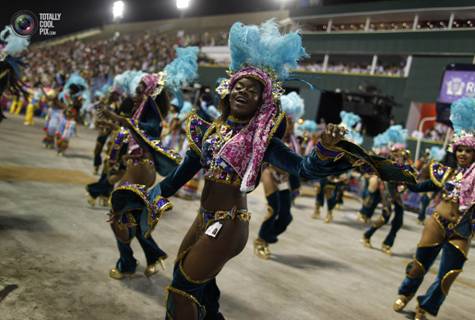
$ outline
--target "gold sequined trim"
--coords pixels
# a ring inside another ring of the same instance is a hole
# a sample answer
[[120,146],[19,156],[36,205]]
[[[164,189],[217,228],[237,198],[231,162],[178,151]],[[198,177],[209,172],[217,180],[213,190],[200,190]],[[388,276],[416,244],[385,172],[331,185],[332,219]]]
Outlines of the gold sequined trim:
[[149,138],[144,135],[139,128],[134,125],[130,119],[126,119],[126,120],[131,126],[134,132],[136,132],[144,141],[146,143],[155,151],[163,155],[172,160],[177,164],[179,164],[182,160],[180,155],[174,151],[172,150],[166,150],[164,149],[160,146],[159,145],[157,140],[150,141]]
[[[184,297],[190,300],[195,304],[197,305],[198,309],[205,311],[205,307],[199,303],[199,301],[192,295],[186,292],[175,288],[171,286],[167,286],[165,290],[168,291],[168,297],[167,295],[166,305],[168,305],[168,299],[170,298],[169,296],[171,292]],[[171,314],[167,311],[167,317],[173,320],[173,318]]]
[[446,232],[445,228],[440,220],[440,214],[438,212],[434,212],[433,215],[432,215],[434,219],[437,223],[443,232],[444,234],[444,239],[446,236]]
[[[192,112],[187,118],[186,120],[185,131],[188,142],[191,148],[195,153],[201,157],[201,150],[196,144],[192,138],[190,129],[191,121],[197,119],[199,119],[205,123],[211,126],[211,123],[208,122],[203,119],[196,114],[196,112]],[[202,140],[203,141],[204,140],[204,136],[203,135]],[[209,131],[209,127],[208,130],[206,131]]]
[[274,117],[273,121],[275,121],[274,125],[269,134],[267,143],[269,143],[271,139],[275,134],[275,133],[279,127],[283,119],[285,119],[286,115],[284,112],[280,112]]
[[241,179],[239,178],[233,181],[225,180],[212,176],[207,176],[209,175],[205,174],[205,180],[207,180],[211,181],[228,185],[238,186],[238,188],[241,184]]
[[194,280],[188,275],[186,273],[183,268],[183,257],[180,261],[179,263],[179,267],[180,271],[186,280],[191,283],[196,284],[203,284],[207,282],[208,282],[214,278],[215,277],[208,278],[210,279],[200,280]]
[[452,270],[446,273],[442,279],[441,282],[441,289],[444,295],[448,295],[449,288],[452,283],[448,284],[450,285],[445,285],[447,280],[448,280],[448,277],[452,275],[456,276],[456,274],[458,274],[462,272],[462,269],[455,269],[457,270]]
[[155,219],[152,218],[152,207],[149,201],[144,193],[136,187],[132,186],[118,186],[113,192],[113,193],[120,190],[125,190],[133,192],[135,194],[140,197],[146,206],[147,210],[148,225],[150,226],[149,230],[145,233],[144,232],[144,237],[146,238],[150,237],[151,233],[160,219],[162,212],[161,210],[157,210]]
[[468,251],[467,253],[463,251],[463,249],[457,244],[452,241],[454,240],[449,240],[448,242],[459,251],[460,251],[460,252],[465,258],[465,260],[468,260]]
[[433,160],[432,160],[429,167],[430,178],[431,180],[437,187],[442,188],[445,182],[452,172],[452,168],[448,167],[441,180],[439,181],[434,175],[434,173],[433,166],[437,164],[438,163]]
[[[414,263],[419,267],[422,272],[421,278],[422,277],[423,277],[426,271],[422,263],[419,261],[414,257],[414,259],[409,263]],[[417,279],[415,276],[414,278],[409,275],[409,273],[408,271],[406,275],[410,278],[413,279]]]

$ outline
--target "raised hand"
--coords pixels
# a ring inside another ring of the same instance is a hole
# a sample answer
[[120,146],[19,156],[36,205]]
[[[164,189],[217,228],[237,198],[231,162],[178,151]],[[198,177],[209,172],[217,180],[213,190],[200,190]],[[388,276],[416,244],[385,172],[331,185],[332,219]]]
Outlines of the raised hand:
[[343,139],[343,138],[347,132],[346,128],[343,128],[345,127],[334,124],[328,124],[326,127],[325,131],[322,133],[321,138],[322,143],[327,146],[331,146],[336,145],[339,141]]

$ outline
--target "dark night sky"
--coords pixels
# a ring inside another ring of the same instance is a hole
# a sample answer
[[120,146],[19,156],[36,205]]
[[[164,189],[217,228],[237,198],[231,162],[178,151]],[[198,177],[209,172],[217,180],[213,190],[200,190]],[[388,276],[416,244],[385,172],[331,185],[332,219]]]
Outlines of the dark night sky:
[[[104,25],[112,22],[112,15],[111,11],[113,0],[85,0],[69,1],[65,0],[59,1],[48,0],[44,1],[33,1],[11,0],[2,5],[2,9],[0,13],[0,27],[10,23],[10,17],[19,10],[26,9],[31,11],[37,14],[41,12],[62,13],[61,21],[54,22],[56,32],[58,36],[67,34],[85,29]],[[279,8],[279,4],[278,0],[192,0],[191,6],[185,16],[197,16],[269,10],[274,10]],[[124,22],[131,21],[156,20],[160,19],[175,18],[179,17],[179,13],[176,7],[175,0],[124,0],[126,4]],[[363,2],[376,1],[374,0],[365,1],[351,0],[325,0],[321,3],[328,4]],[[302,0],[295,0],[292,2],[297,3]]]

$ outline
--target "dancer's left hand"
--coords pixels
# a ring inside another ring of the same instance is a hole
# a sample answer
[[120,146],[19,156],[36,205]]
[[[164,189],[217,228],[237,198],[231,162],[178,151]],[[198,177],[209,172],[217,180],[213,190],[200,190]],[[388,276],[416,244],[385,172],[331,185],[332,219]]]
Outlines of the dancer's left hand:
[[333,124],[328,124],[324,132],[322,133],[321,138],[322,143],[327,146],[332,146],[336,145],[339,141],[343,139],[343,138],[347,132],[347,131],[344,127]]

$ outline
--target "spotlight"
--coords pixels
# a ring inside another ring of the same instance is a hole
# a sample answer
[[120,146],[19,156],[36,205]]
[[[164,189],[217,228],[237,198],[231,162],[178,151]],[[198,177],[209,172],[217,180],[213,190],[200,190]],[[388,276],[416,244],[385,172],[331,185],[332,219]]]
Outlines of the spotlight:
[[113,15],[113,19],[119,19],[123,17],[124,9],[125,6],[123,1],[115,1],[113,4],[112,11]]
[[181,10],[185,10],[185,9],[189,8],[190,2],[190,0],[177,0],[176,3],[176,5],[177,9]]

